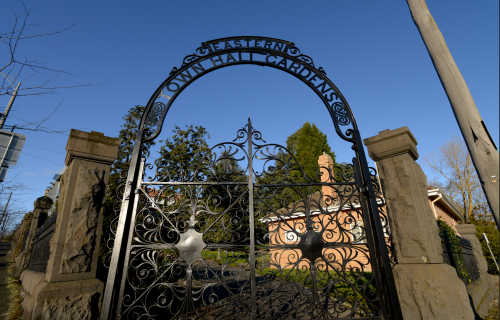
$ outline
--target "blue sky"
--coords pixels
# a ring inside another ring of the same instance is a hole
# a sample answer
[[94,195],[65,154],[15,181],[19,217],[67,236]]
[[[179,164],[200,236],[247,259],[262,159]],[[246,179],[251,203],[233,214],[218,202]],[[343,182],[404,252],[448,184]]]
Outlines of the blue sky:
[[[447,99],[405,1],[189,1],[26,1],[27,8],[37,5],[31,16],[29,33],[51,32],[77,24],[62,34],[25,40],[18,49],[21,56],[44,63],[47,67],[64,70],[73,75],[61,75],[53,81],[55,85],[103,84],[87,87],[59,90],[57,94],[17,98],[6,124],[11,125],[37,121],[45,118],[60,104],[59,108],[43,125],[57,131],[74,129],[103,132],[107,136],[117,136],[127,110],[135,105],[145,105],[155,90],[167,77],[173,67],[179,67],[184,56],[192,53],[204,41],[228,36],[251,35],[266,36],[292,41],[324,69],[349,102],[363,138],[370,137],[383,130],[408,126],[418,140],[418,149],[421,156],[439,148],[448,139],[460,132]],[[190,124],[205,126],[212,137],[210,144],[231,140],[249,116],[268,142],[282,143],[306,121],[313,122],[327,135],[338,161],[350,161],[353,155],[349,145],[338,139],[325,107],[313,92],[297,79],[278,70],[256,66],[235,66],[213,72],[199,79],[183,92],[175,102],[165,122],[161,139],[170,136],[172,127]],[[499,146],[499,1],[457,1],[427,0],[428,5],[467,83],[478,108],[495,142]],[[18,165],[10,170],[8,178],[15,178],[31,189],[14,195],[17,206],[31,211],[33,201],[42,194],[54,176],[63,166],[67,135],[17,130],[28,138]],[[0,15],[0,34],[12,27],[11,12],[21,13],[21,1],[3,0]],[[29,78],[24,85],[49,78],[50,74],[42,73]],[[9,97],[1,97],[0,108],[5,108]],[[7,58],[4,51],[0,51],[2,62]],[[422,167],[431,179],[431,171]]]

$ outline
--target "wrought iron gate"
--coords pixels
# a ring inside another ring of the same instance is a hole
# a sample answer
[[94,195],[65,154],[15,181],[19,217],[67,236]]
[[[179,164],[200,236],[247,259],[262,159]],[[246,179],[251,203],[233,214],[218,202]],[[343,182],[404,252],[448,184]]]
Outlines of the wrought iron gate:
[[[300,53],[293,43],[277,39],[257,37],[235,37],[210,41],[186,58],[180,69],[174,68],[170,76],[155,93],[147,106],[138,131],[129,171],[121,192],[121,203],[114,227],[115,239],[100,319],[338,319],[343,318],[402,319],[391,268],[391,245],[390,232],[374,169],[368,168],[356,124],[346,101],[321,68],[315,68],[311,58]],[[196,78],[218,68],[240,63],[250,63],[271,66],[295,75],[314,89],[325,102],[339,136],[352,144],[355,156],[349,166],[323,166],[313,175],[306,173],[290,151],[280,145],[266,142],[261,133],[253,128],[250,120],[236,135],[234,141],[217,144],[198,159],[193,159],[197,168],[189,174],[180,167],[148,164],[141,152],[142,145],[158,136],[166,113],[179,93]],[[160,101],[164,89],[175,93],[165,104]],[[203,65],[204,61],[212,61],[213,68]],[[351,126],[344,133],[339,126]],[[260,61],[253,57],[257,54],[263,56]],[[243,54],[250,54],[246,61]]]

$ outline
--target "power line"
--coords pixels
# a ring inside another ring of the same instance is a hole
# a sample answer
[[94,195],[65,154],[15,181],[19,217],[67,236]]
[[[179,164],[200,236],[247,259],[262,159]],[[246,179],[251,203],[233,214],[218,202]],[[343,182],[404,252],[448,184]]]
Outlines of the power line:
[[25,143],[25,145],[41,149],[54,152],[66,155],[66,153],[58,151],[53,150],[40,147],[28,144]]
[[[42,131],[50,133],[56,133],[61,134],[66,136],[70,136],[67,134],[63,133],[63,131],[55,131],[46,127],[42,126],[38,126],[37,129],[34,129],[22,127],[17,127],[16,125],[16,128],[21,129],[35,131]],[[11,115],[9,116],[25,122],[29,124],[31,124],[35,125],[35,123],[27,121],[23,119]],[[46,130],[42,130],[39,128],[42,128]],[[8,126],[11,127],[13,126]]]
[[34,155],[24,152],[21,153],[24,154],[40,159],[39,160],[45,161],[47,162],[58,166],[61,167],[61,164],[51,160],[47,159]]
[[22,130],[26,130],[38,132],[55,133],[61,134],[66,136],[70,136],[61,132],[50,130],[46,130],[41,127],[43,129],[37,128],[39,129],[35,129],[23,127],[19,127],[15,125],[14,126],[8,125],[4,125],[4,127],[8,127],[17,129]]

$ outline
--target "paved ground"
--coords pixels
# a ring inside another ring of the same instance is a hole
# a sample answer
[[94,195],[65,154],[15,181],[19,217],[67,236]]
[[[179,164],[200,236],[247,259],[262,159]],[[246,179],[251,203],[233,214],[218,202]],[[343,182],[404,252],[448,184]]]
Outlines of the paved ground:
[[11,247],[9,242],[0,242],[0,318],[2,318],[1,315],[7,312],[9,303],[8,298],[7,282],[7,278],[9,275],[8,269],[10,264],[9,263],[7,254]]

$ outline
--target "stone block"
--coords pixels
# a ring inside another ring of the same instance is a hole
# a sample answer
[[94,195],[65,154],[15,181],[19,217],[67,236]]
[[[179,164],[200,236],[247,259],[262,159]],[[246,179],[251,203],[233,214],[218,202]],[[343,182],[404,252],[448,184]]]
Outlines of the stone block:
[[467,292],[471,295],[473,302],[475,308],[477,313],[482,316],[488,316],[488,311],[490,302],[495,299],[498,299],[498,295],[494,280],[487,274],[481,274],[480,278],[466,286]]
[[33,213],[32,212],[28,213],[27,213],[21,223],[20,229],[21,229],[19,238],[17,242],[15,247],[13,247],[13,252],[12,257],[15,258],[21,253],[22,245],[26,231],[26,230],[30,228],[31,224],[31,220],[33,219]]
[[24,270],[21,275],[20,278],[22,282],[22,290],[21,295],[23,296],[23,300],[21,304],[24,311],[25,319],[29,319],[29,316],[32,312],[36,297],[32,294],[37,290],[41,282],[46,283],[45,278],[45,273],[36,272],[27,270]]
[[456,225],[456,229],[459,234],[463,238],[471,242],[473,248],[473,252],[479,272],[482,273],[487,274],[488,267],[486,259],[484,257],[481,244],[479,240],[476,235],[476,226],[472,224],[460,224]]
[[109,174],[109,165],[95,163],[91,165],[87,162],[78,159],[66,170],[63,176],[61,185],[70,184],[70,194],[66,188],[60,194],[60,206],[62,210],[58,217],[54,234],[51,240],[50,251],[50,256],[47,269],[47,278],[49,282],[76,280],[95,277],[97,266],[98,244],[101,235],[102,217],[100,213],[105,196],[106,185]]
[[83,159],[110,164],[116,159],[119,143],[120,145],[120,140],[115,138],[107,137],[102,133],[93,131],[90,133],[73,129],[72,128],[66,147],[67,154],[65,162],[68,166],[73,159],[83,158]]
[[27,251],[24,251],[15,258],[15,264],[12,272],[12,276],[17,279],[19,278],[23,270],[28,268],[31,255],[31,252]]
[[367,147],[370,158],[376,161],[403,154],[409,154],[413,160],[417,160],[419,156],[416,146],[417,142],[415,138],[408,128],[406,127],[407,126],[393,130],[387,130],[381,131],[378,135],[362,140]]
[[61,178],[59,197],[59,211],[56,224],[50,245],[50,255],[47,267],[47,282],[70,281],[92,279],[96,276],[99,246],[102,228],[102,218],[101,210],[105,197],[106,187],[109,179],[110,165],[115,159],[120,141],[119,139],[105,137],[102,133],[94,132],[88,133],[76,130],[72,130],[68,141],[66,162],[68,166]]
[[455,269],[448,265],[444,264],[411,264],[401,265],[399,264],[394,267],[394,272],[395,280],[404,320],[457,320],[462,319],[470,320],[474,319],[474,315],[468,299],[466,288],[463,282],[457,277]]
[[29,228],[29,232],[26,238],[25,242],[25,250],[15,258],[15,265],[13,271],[13,276],[18,279],[20,275],[24,269],[28,268],[36,232],[40,224],[40,217],[42,216],[47,217],[47,210],[51,207],[53,203],[52,199],[45,197],[41,197],[36,199],[34,203],[34,210],[32,214],[29,219],[25,219],[27,225],[26,229]]
[[45,279],[35,286],[32,293],[24,304],[24,309],[23,320],[81,319],[97,319],[99,315],[100,303],[104,286],[102,282],[96,279],[91,279],[82,281],[72,281],[53,283],[49,283]]
[[377,167],[386,203],[397,263],[443,263],[441,241],[439,237],[439,230],[427,198],[426,176],[420,167],[409,154],[405,153],[377,161]]

